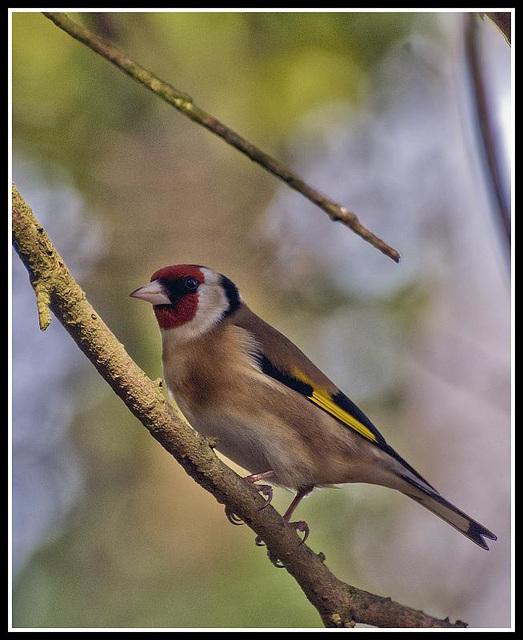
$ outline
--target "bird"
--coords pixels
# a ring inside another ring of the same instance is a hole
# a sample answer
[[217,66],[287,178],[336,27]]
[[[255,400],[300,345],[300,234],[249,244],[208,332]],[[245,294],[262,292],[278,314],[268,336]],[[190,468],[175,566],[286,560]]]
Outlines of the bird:
[[[268,503],[272,497],[272,484],[297,492],[283,518],[303,534],[303,542],[309,534],[309,525],[303,521],[290,521],[301,500],[316,487],[331,487],[349,483],[365,483],[384,486],[399,491],[438,516],[483,549],[489,549],[485,539],[496,540],[497,536],[447,500],[396,452],[361,409],[346,395],[289,339],[253,312],[244,301],[237,286],[227,277],[206,266],[191,264],[179,264],[158,269],[151,277],[149,283],[134,290],[129,296],[152,303],[162,340],[163,376],[167,390],[191,426],[203,436],[213,438],[217,450],[250,473],[244,479],[264,495]],[[225,509],[230,521],[239,525],[240,519]]]

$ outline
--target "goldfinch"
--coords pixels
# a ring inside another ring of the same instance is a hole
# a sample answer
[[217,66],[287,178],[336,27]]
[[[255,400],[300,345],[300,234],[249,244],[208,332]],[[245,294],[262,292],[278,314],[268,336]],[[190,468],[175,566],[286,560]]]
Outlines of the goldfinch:
[[[217,450],[252,474],[245,479],[253,484],[262,480],[294,490],[297,494],[283,517],[289,521],[300,500],[315,488],[357,482],[382,485],[402,492],[447,522],[483,549],[489,550],[484,538],[497,540],[495,535],[449,502],[392,448],[366,415],[287,338],[252,312],[242,299],[236,286],[231,280],[207,267],[196,265],[176,265],[163,268],[153,274],[149,283],[129,294],[152,304],[162,336],[164,377],[167,389],[191,425],[202,435],[215,438]],[[270,500],[273,493],[269,484],[255,485]],[[307,536],[308,524],[300,521],[293,524]]]

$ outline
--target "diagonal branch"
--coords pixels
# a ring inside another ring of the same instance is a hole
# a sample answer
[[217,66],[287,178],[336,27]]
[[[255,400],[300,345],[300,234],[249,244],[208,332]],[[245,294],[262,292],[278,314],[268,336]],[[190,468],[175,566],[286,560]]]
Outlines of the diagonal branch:
[[159,384],[151,381],[129,356],[122,345],[103,322],[69,271],[44,230],[13,184],[13,245],[28,271],[37,296],[41,328],[48,326],[46,302],[79,347],[128,408],[159,443],[176,459],[193,479],[240,518],[265,541],[270,557],[278,559],[296,580],[311,603],[318,611],[327,627],[349,627],[359,623],[383,627],[465,627],[465,623],[438,619],[385,598],[360,590],[341,581],[327,568],[323,554],[317,554],[300,541],[295,531],[270,505],[261,510],[265,502],[255,489],[246,483],[214,454],[211,441],[201,437],[179,417],[164,397]]
[[509,12],[487,12],[485,15],[495,24],[504,36],[508,44],[511,45],[511,20],[512,14]]
[[400,261],[400,254],[361,224],[357,216],[312,187],[294,172],[244,138],[195,104],[190,96],[176,89],[139,65],[112,45],[99,39],[88,29],[74,22],[64,13],[43,12],[43,14],[61,29],[100,55],[135,80],[150,90],[190,119],[209,130],[294,189],[327,213],[332,220],[341,222],[376,248],[396,262]]

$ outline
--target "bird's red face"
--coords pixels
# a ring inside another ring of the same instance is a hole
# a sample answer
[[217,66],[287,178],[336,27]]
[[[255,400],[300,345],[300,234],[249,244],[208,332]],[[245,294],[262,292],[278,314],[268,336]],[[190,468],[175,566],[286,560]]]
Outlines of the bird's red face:
[[130,295],[150,302],[153,306],[159,326],[165,332],[176,328],[179,336],[190,338],[203,333],[225,316],[237,309],[240,303],[237,289],[233,283],[225,277],[206,267],[195,265],[175,265],[160,269],[152,275],[150,283],[134,291]]
[[198,266],[190,265],[178,265],[163,268],[157,271],[151,276],[151,283],[156,283],[160,285],[162,290],[168,299],[164,304],[154,304],[154,311],[160,328],[167,330],[178,327],[192,321],[197,312],[199,299],[198,289],[205,281],[204,274]]

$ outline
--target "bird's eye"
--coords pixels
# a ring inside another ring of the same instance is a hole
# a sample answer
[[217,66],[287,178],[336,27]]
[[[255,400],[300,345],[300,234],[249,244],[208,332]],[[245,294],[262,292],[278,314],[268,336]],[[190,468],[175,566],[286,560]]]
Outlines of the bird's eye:
[[199,282],[196,278],[192,277],[187,277],[184,281],[184,286],[187,292],[191,293],[195,292],[198,288],[200,283]]

